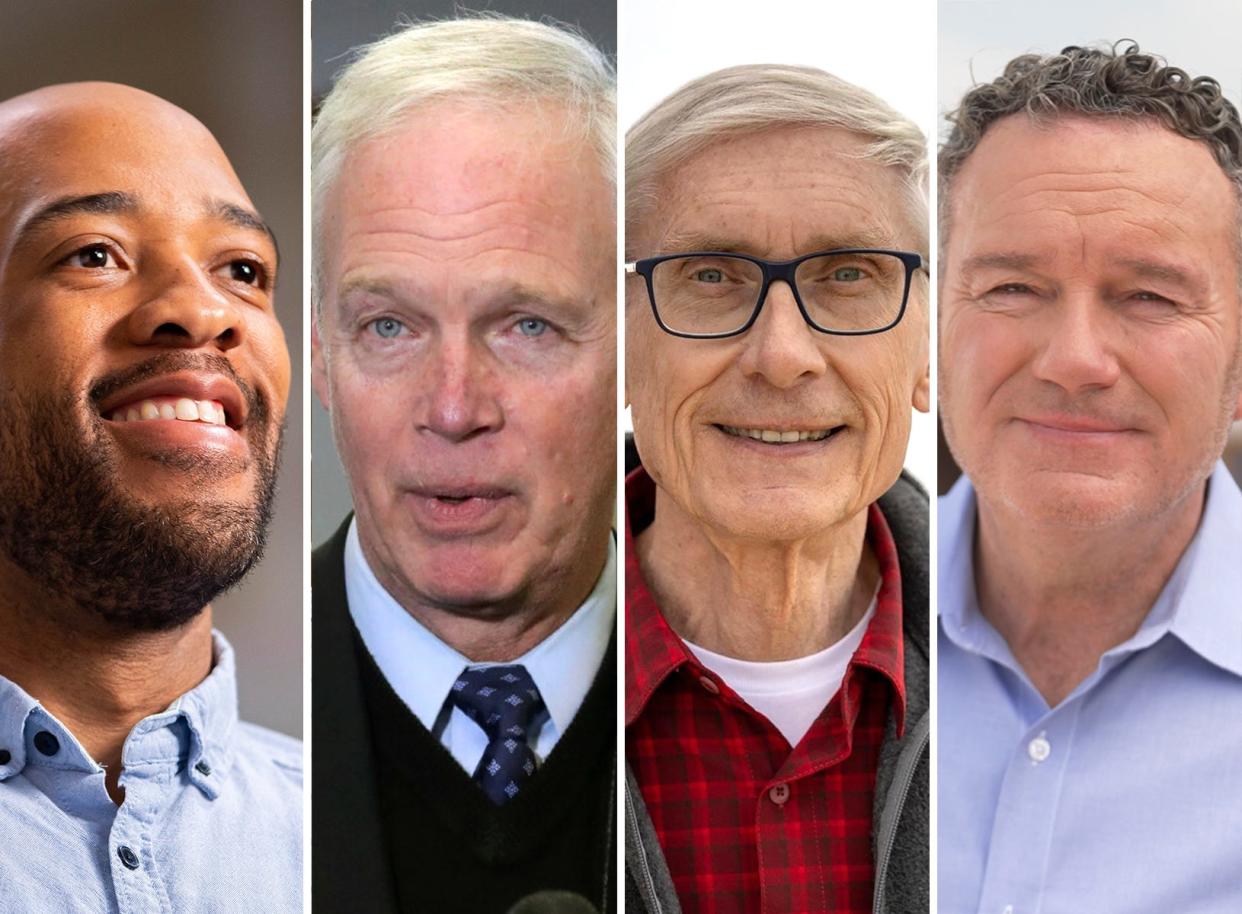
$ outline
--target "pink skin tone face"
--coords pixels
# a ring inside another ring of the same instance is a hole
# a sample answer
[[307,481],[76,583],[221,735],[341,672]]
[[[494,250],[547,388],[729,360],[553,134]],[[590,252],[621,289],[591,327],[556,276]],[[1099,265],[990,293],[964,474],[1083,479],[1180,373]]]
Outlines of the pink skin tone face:
[[1011,116],[991,128],[954,180],[941,299],[941,405],[948,443],[983,498],[1029,521],[1090,527],[1158,518],[1198,490],[1223,449],[1229,423],[1240,414],[1237,204],[1233,188],[1206,146],[1151,123],[1068,118],[1038,127],[1025,116]]
[[378,578],[398,600],[469,612],[479,608],[581,601],[603,567],[615,496],[615,195],[594,151],[571,132],[548,128],[565,116],[556,106],[504,110],[463,102],[447,102],[412,114],[396,131],[353,150],[327,203],[323,233],[324,277],[314,343],[314,387],[332,415],[337,444],[350,477],[362,546]]
[[[920,273],[914,280],[905,317],[893,330],[870,336],[845,337],[822,334],[805,324],[787,284],[773,283],[757,321],[744,335],[718,340],[680,340],[661,331],[654,321],[642,279],[627,279],[627,399],[632,405],[636,439],[649,473],[687,516],[722,534],[765,542],[794,540],[823,533],[859,514],[892,484],[903,467],[913,408],[928,410],[926,280]],[[638,257],[692,250],[732,250],[776,260],[834,248],[867,247],[920,251],[926,228],[911,225],[906,193],[898,171],[859,156],[865,141],[846,131],[818,128],[768,131],[719,143],[691,158],[660,184],[658,205],[628,245]],[[730,429],[813,432],[815,440],[776,444],[730,433]]]

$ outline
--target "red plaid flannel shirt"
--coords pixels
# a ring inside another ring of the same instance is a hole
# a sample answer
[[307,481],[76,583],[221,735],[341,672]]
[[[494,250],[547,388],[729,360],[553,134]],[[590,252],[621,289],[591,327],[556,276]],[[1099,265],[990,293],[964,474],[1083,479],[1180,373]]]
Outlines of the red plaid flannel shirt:
[[874,504],[869,509],[867,538],[879,562],[881,581],[875,614],[836,694],[797,746],[792,748],[776,728],[694,658],[668,624],[645,583],[638,561],[633,533],[647,528],[655,514],[655,485],[640,467],[626,479],[626,749],[685,914],[757,912],[772,914],[871,914],[875,873],[871,845],[875,773],[891,701],[900,735],[904,724],[901,582],[896,548],[884,517]]

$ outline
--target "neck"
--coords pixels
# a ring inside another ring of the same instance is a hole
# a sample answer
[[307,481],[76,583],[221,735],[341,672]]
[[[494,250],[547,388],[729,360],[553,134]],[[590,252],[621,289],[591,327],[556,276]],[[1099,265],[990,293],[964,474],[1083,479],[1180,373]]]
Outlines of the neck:
[[784,541],[758,541],[712,530],[685,514],[676,503],[657,490],[655,520],[636,540],[642,572],[671,627],[685,639],[715,653],[743,660],[772,661],[800,658],[824,649],[844,638],[865,614],[879,580],[878,564],[865,542],[867,515],[866,510],[813,537]]
[[72,732],[92,758],[105,768],[107,791],[118,804],[124,797],[118,785],[124,743],[133,727],[144,718],[167,708],[176,698],[198,685],[209,674],[213,660],[210,607],[181,628],[160,632],[118,632],[91,611],[46,593],[26,575],[0,559],[0,629],[6,633],[0,641],[0,673],[21,687]]
[[440,640],[474,663],[507,663],[524,655],[560,628],[587,599],[603,571],[608,556],[609,540],[604,538],[599,549],[593,550],[569,568],[541,575],[531,586],[508,598],[485,604],[461,606],[436,603],[382,576],[377,563],[367,560],[381,584],[413,618]]
[[1117,527],[1078,529],[1029,523],[1003,507],[979,497],[975,560],[976,587],[980,610],[1007,642],[1015,658],[1051,708],[1058,705],[1096,668],[1102,654],[1136,634],[1194,535],[1203,510],[1206,483],[1161,514]]

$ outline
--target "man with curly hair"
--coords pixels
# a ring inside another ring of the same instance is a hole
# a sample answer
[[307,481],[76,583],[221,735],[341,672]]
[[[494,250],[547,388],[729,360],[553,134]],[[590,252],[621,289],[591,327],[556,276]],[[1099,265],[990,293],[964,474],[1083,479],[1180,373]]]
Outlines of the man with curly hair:
[[1242,302],[1239,291],[1239,199],[1242,192],[1242,122],[1213,79],[1195,78],[1126,42],[1104,50],[1072,47],[1052,56],[1019,56],[994,82],[974,87],[951,116],[953,130],[941,152],[941,406],[946,438],[965,475],[940,504],[939,907],[945,912],[1235,912],[1242,909],[1242,835],[1228,791],[1237,781],[1237,725],[1242,716],[1242,493],[1220,461],[1230,423],[1242,415]]

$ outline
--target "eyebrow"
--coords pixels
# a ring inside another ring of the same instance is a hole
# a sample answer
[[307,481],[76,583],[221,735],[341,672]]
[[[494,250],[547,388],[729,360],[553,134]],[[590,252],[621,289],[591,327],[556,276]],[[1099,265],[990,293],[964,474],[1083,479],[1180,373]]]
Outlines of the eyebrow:
[[[544,306],[559,309],[574,309],[585,302],[574,297],[550,294],[520,283],[510,283],[486,288],[480,297],[491,303],[502,303],[516,307],[533,306]],[[359,295],[371,295],[396,301],[409,302],[416,306],[421,293],[403,283],[369,277],[359,277],[348,281],[341,286],[336,295],[337,304],[343,306]],[[592,299],[585,303],[593,306],[597,303]]]
[[[1184,288],[1196,288],[1199,284],[1192,273],[1182,268],[1165,262],[1142,258],[1125,258],[1116,261],[1117,265],[1129,270],[1138,278],[1158,280],[1178,285]],[[1040,264],[1043,258],[1038,255],[1013,252],[998,252],[973,256],[965,259],[961,272],[966,275],[978,270],[994,269],[1029,270]]]
[[63,197],[44,206],[29,216],[19,227],[15,234],[14,249],[22,247],[38,231],[58,221],[80,214],[115,215],[135,213],[139,207],[136,198],[124,192],[114,191],[95,194]]
[[1034,254],[1011,252],[997,252],[975,255],[967,258],[962,265],[961,271],[967,274],[978,270],[991,269],[1003,269],[1024,270],[1032,268],[1040,262],[1042,258]]
[[1186,288],[1196,288],[1199,284],[1192,273],[1172,264],[1140,258],[1118,260],[1119,265],[1131,271],[1139,278],[1163,281]]
[[[691,232],[671,234],[660,247],[660,254],[675,254],[696,251],[707,251],[723,253],[735,253],[758,256],[755,252],[760,246],[724,236]],[[837,235],[822,234],[812,237],[804,247],[804,253],[861,248],[866,249],[872,248],[891,249],[897,246],[892,236],[873,230],[865,229]]]
[[272,244],[276,254],[277,264],[280,258],[279,246],[274,232],[268,224],[258,213],[235,204],[219,200],[209,200],[207,210],[211,215],[239,228],[255,231],[264,234]]
[[[142,209],[135,195],[120,191],[108,191],[100,193],[62,197],[38,209],[20,225],[15,234],[14,250],[18,249],[29,243],[31,237],[41,230],[59,221],[82,214],[101,215],[135,215]],[[276,259],[279,264],[279,247],[274,233],[269,226],[257,213],[236,204],[214,199],[207,202],[205,209],[208,214],[239,228],[260,232],[270,240],[276,252]]]

